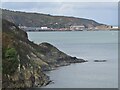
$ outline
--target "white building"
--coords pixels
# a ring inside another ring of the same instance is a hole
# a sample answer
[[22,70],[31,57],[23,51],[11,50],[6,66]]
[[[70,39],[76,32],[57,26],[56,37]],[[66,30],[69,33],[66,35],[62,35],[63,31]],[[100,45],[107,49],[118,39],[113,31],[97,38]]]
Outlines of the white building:
[[41,27],[41,29],[48,29],[48,27]]
[[113,26],[112,28],[114,29],[118,29],[118,26]]
[[26,26],[17,26],[21,29],[28,28]]
[[83,25],[79,25],[81,26],[70,26],[70,30],[81,30],[85,29],[85,26]]

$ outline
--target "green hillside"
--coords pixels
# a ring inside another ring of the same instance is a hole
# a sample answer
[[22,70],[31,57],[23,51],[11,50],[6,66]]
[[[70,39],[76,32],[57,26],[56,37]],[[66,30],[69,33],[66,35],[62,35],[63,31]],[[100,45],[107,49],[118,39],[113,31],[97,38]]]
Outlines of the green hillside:
[[62,16],[54,16],[47,14],[35,13],[21,12],[17,11],[13,11],[2,9],[2,13],[3,19],[5,19],[16,24],[17,25],[27,26],[30,27],[41,27],[46,26],[50,28],[69,28],[71,26],[79,25],[83,25],[87,28],[99,26],[104,25],[102,24],[101,24],[93,20],[81,18],[72,17]]

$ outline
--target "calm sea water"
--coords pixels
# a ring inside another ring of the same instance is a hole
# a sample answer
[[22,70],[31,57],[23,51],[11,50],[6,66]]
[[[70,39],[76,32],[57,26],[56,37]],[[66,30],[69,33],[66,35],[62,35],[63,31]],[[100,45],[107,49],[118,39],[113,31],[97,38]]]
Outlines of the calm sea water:
[[[33,41],[38,44],[42,42],[48,42],[52,44],[58,48],[62,51],[72,56],[75,56],[79,58],[82,58],[89,61],[90,62],[76,64],[72,64],[68,66],[60,67],[55,70],[45,73],[48,74],[50,77],[54,82],[53,84],[50,84],[43,88],[117,88],[118,86],[118,32],[116,31],[85,31],[81,32],[79,31],[75,31],[73,32],[28,32],[28,36],[31,41]],[[95,58],[96,59],[100,60],[103,59],[107,60],[107,62],[94,62]]]

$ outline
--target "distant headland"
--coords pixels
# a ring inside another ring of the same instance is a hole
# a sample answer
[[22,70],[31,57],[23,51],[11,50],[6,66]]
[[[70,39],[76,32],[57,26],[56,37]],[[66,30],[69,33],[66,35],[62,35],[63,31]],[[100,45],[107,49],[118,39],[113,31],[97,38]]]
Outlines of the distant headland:
[[75,17],[61,16],[55,16],[48,14],[34,13],[24,12],[16,11],[12,11],[4,9],[2,9],[2,18],[7,20],[15,24],[20,28],[26,31],[91,31],[108,30],[118,30],[118,27],[115,27],[110,25],[102,24],[90,19],[80,18]]

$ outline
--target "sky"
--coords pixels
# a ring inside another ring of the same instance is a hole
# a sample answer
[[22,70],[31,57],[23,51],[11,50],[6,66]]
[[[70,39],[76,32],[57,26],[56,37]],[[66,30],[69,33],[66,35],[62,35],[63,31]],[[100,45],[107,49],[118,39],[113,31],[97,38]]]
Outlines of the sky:
[[107,2],[109,1],[103,2],[87,2],[89,1],[85,2],[86,1],[82,2],[73,2],[73,0],[71,2],[67,2],[63,0],[60,1],[62,2],[60,2],[57,0],[59,2],[49,2],[51,1],[47,2],[48,1],[44,2],[14,2],[15,1],[13,0],[13,2],[9,2],[9,0],[5,2],[2,2],[2,8],[16,11],[17,11],[34,12],[48,14],[62,16],[69,16],[83,18],[91,19],[96,21],[100,23],[111,25],[118,25],[118,2],[116,2],[113,0],[115,2]]

